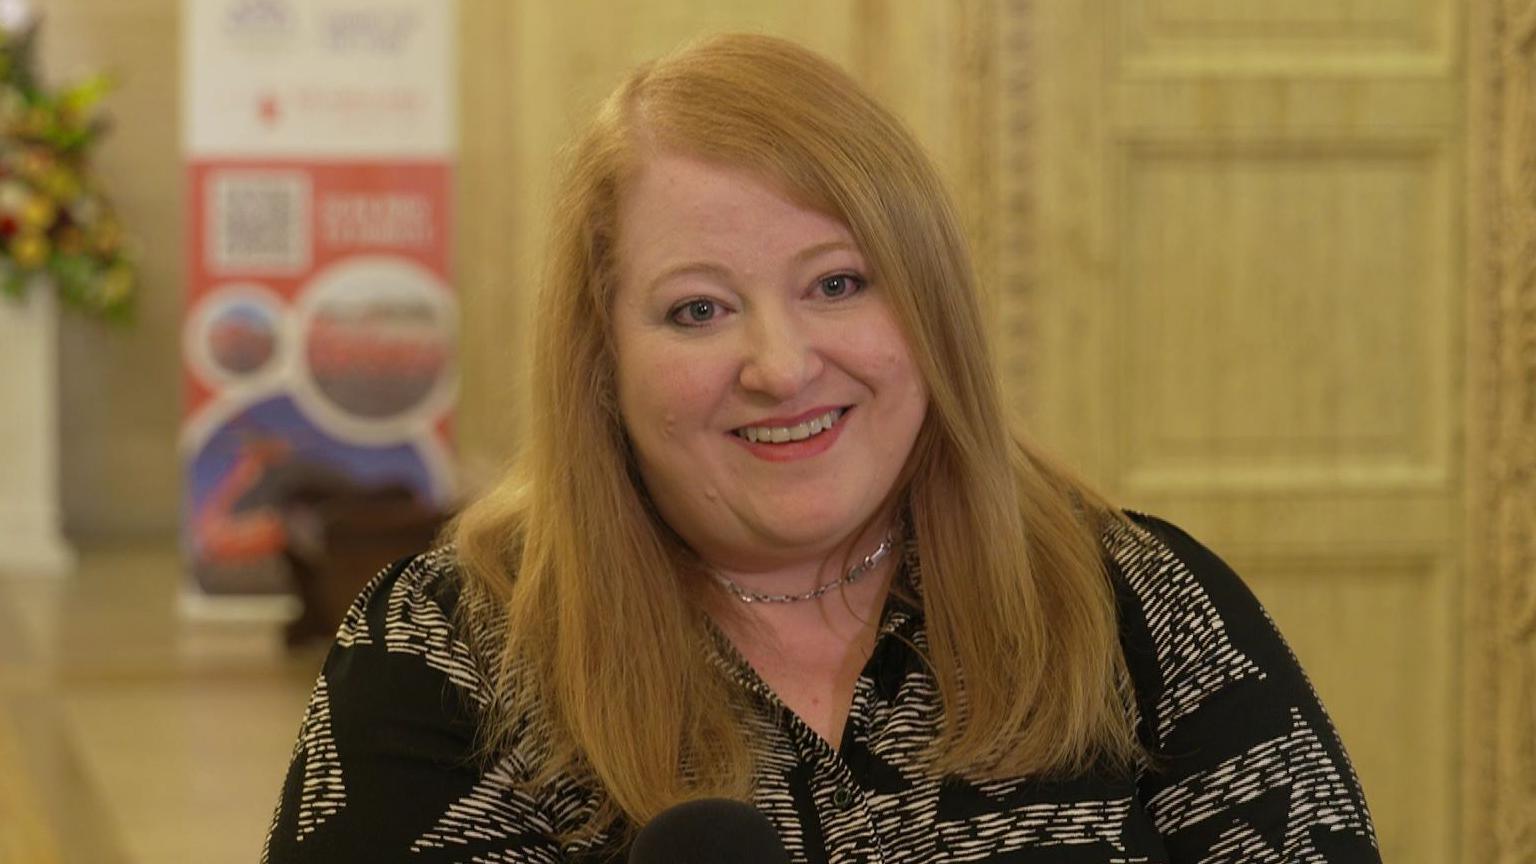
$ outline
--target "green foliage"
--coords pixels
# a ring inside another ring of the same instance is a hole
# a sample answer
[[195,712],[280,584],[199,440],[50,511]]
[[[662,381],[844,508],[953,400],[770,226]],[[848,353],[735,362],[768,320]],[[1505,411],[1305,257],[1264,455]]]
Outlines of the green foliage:
[[16,32],[0,31],[0,293],[21,299],[32,284],[50,282],[66,306],[112,320],[124,320],[131,311],[137,290],[135,268],[115,211],[89,168],[89,156],[108,126],[98,107],[113,85],[108,77],[97,74],[56,91],[43,86],[35,72],[36,23]]

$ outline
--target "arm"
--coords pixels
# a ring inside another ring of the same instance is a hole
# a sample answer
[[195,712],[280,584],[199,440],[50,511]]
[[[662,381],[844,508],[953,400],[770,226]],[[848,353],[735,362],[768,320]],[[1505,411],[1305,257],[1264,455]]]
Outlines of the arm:
[[272,823],[263,860],[273,864],[399,860],[408,856],[422,861],[483,859],[510,862],[555,862],[563,859],[541,807],[518,787],[518,765],[509,758],[485,771],[475,752],[475,715],[483,698],[478,666],[451,626],[452,593],[430,555],[393,564],[365,588],[348,613],[315,686]]
[[1339,738],[1293,654],[1251,592],[1222,561],[1175,526],[1149,517],[1135,516],[1138,538],[1124,538],[1112,552],[1123,577],[1122,632],[1141,715],[1143,737],[1156,761],[1139,781],[1140,797],[1161,833],[1173,862],[1264,862],[1270,864],[1380,861],[1371,820],[1357,779]]

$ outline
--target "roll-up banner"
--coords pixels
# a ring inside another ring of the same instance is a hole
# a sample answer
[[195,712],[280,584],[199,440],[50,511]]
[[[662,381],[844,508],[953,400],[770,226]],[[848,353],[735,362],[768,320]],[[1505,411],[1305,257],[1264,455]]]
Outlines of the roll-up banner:
[[424,500],[446,505],[455,492],[450,439],[456,380],[457,305],[451,279],[452,191],[455,145],[455,4],[446,0],[183,0],[183,128],[188,190],[187,295],[183,331],[185,410],[181,434],[184,474],[183,547],[188,569],[188,605],[192,610],[286,608],[291,585],[281,555],[293,529],[283,510],[284,497],[305,486],[408,487]]

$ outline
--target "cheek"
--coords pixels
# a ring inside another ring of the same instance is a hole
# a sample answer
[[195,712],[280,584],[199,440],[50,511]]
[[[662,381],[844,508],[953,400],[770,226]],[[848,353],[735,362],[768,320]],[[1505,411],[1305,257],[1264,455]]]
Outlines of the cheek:
[[861,329],[862,337],[855,346],[865,375],[872,384],[892,394],[908,394],[926,401],[926,389],[921,373],[900,329],[894,320],[887,315],[882,315],[867,327]]
[[644,442],[682,437],[692,432],[705,430],[728,384],[718,364],[712,364],[702,352],[656,340],[648,344],[642,342],[619,354],[619,396],[621,413],[632,437],[644,447]]

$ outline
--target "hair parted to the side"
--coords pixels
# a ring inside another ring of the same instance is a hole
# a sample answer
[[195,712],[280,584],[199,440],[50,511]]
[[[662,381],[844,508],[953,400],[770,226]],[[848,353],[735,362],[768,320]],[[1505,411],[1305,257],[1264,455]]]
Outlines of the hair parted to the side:
[[[917,537],[929,663],[944,701],[945,723],[931,755],[933,770],[982,777],[1067,773],[1133,761],[1140,754],[1126,700],[1114,602],[1099,539],[1104,520],[1119,516],[1098,497],[1033,450],[1009,427],[987,342],[970,254],[943,183],[908,131],[844,72],[806,49],[769,36],[731,35],[708,39],[634,71],[567,154],[534,328],[530,433],[516,466],[495,490],[465,510],[451,530],[466,581],[465,624],[500,661],[492,677],[498,701],[484,721],[490,755],[508,749],[516,736],[539,736],[518,749],[540,753],[530,782],[573,776],[596,787],[605,803],[590,831],[621,815],[636,825],[678,801],[705,796],[746,797],[751,791],[752,759],[740,725],[740,698],[701,648],[711,637],[704,592],[714,590],[675,535],[650,509],[629,452],[617,406],[610,314],[616,271],[613,254],[619,199],[649,152],[671,150],[758,172],[798,200],[846,222],[901,324],[930,394],[930,408],[896,492]],[[542,717],[531,725],[516,715],[521,704],[538,704]]]

